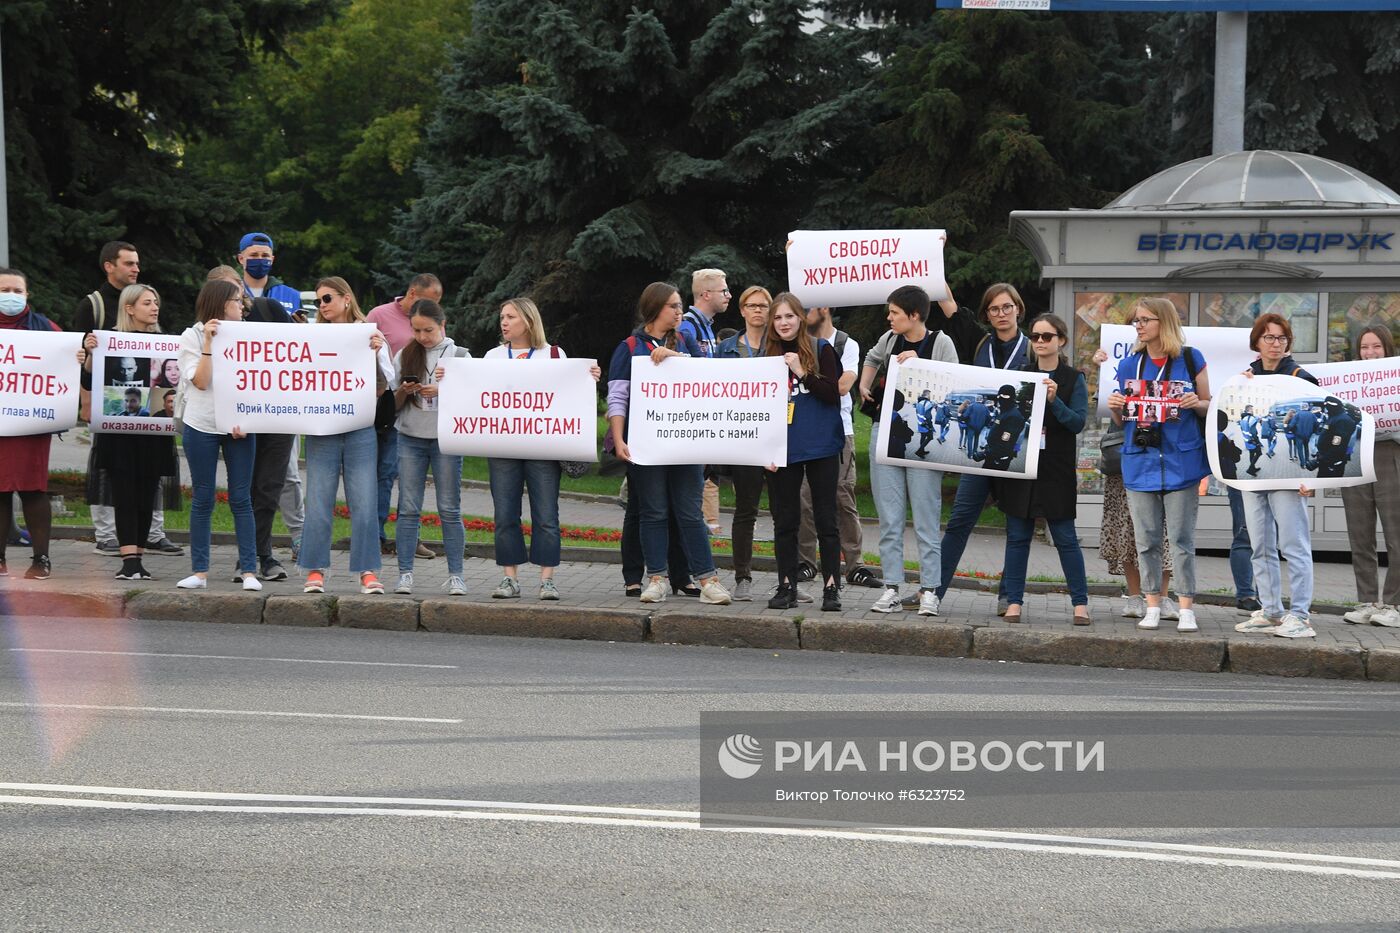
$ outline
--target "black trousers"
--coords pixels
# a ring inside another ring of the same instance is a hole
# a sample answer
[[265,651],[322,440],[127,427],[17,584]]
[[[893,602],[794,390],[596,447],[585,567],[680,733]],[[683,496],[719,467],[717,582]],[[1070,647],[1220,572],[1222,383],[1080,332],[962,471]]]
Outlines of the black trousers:
[[255,536],[256,554],[261,561],[272,557],[272,529],[286,477],[288,461],[296,439],[296,435],[272,434],[257,434],[251,490],[252,505],[255,524]]
[[759,509],[759,502],[767,474],[766,468],[753,466],[733,466],[730,471],[735,495],[735,509],[731,534],[734,576],[736,580],[751,579],[754,529]]
[[828,580],[840,581],[841,550],[836,503],[840,458],[835,454],[828,457],[788,465],[769,475],[769,504],[774,524],[775,548],[781,582],[797,582],[799,558],[798,534],[801,516],[801,491],[804,475],[811,488],[814,524],[816,528],[823,583]]

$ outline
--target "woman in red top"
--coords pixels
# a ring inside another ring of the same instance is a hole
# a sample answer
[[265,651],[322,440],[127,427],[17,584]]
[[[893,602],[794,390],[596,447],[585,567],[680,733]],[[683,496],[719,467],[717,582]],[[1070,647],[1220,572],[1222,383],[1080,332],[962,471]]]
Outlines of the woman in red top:
[[[31,567],[24,574],[26,579],[47,579],[52,574],[48,551],[51,531],[52,513],[47,491],[51,434],[0,437],[0,577],[9,575],[4,551],[13,520],[13,494],[19,493],[33,555]],[[60,327],[28,305],[27,276],[15,269],[0,268],[0,330],[61,331]],[[77,353],[80,366],[85,358],[85,353],[81,348]]]

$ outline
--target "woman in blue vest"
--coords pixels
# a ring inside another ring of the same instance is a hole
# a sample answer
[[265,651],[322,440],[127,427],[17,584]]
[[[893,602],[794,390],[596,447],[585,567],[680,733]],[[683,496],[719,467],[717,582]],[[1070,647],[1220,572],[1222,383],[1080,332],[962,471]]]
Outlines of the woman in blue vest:
[[769,600],[769,609],[789,609],[798,605],[798,534],[801,512],[801,490],[804,477],[810,485],[824,587],[822,611],[840,611],[839,586],[841,558],[836,506],[839,465],[845,437],[840,411],[840,364],[831,345],[825,339],[815,339],[808,335],[805,310],[795,295],[784,291],[773,299],[765,343],[767,356],[781,356],[788,367],[788,439],[787,466],[770,469],[769,486],[779,577],[777,593]]
[[[979,342],[972,355],[972,365],[1014,371],[1024,369],[1029,359],[1029,343],[1019,327],[1025,316],[1025,305],[1017,289],[1007,282],[991,285],[983,294],[978,316],[993,329]],[[946,593],[971,533],[987,502],[991,487],[991,477],[965,473],[960,479],[954,503],[941,542],[941,582],[936,593],[941,600]],[[974,431],[969,421],[969,455],[977,453],[980,446],[981,424]],[[998,614],[1005,614],[1007,605],[1004,577],[999,588]],[[969,417],[979,421],[984,412],[968,411]]]
[[[1178,312],[1170,300],[1150,297],[1139,300],[1131,320],[1138,338],[1132,352],[1117,366],[1118,390],[1110,395],[1107,403],[1115,423],[1131,425],[1122,449],[1122,474],[1135,533],[1143,589],[1148,607],[1138,628],[1158,629],[1162,615],[1160,591],[1163,568],[1163,523],[1174,550],[1179,603],[1178,632],[1198,631],[1192,605],[1196,587],[1194,541],[1198,508],[1197,483],[1209,473],[1202,419],[1210,404],[1205,360],[1198,350],[1185,346]],[[1180,399],[1177,419],[1150,423],[1124,417],[1127,399],[1122,390],[1127,381],[1147,379],[1189,383]]]

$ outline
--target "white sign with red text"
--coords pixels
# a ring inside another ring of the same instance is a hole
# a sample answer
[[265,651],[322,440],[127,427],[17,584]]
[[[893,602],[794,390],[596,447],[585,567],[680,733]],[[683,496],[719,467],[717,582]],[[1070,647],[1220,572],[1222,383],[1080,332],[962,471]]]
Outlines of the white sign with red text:
[[781,357],[715,360],[672,356],[655,365],[649,357],[632,357],[627,443],[634,463],[641,465],[716,464],[786,467],[787,463],[788,368]]
[[211,343],[216,427],[225,434],[237,427],[248,434],[260,432],[322,436],[343,433],[373,425],[376,406],[376,355],[369,342],[378,329],[368,323],[322,324],[301,326],[233,321],[222,322]]
[[1400,441],[1400,358],[1391,357],[1378,359],[1316,364],[1306,364],[1303,368],[1317,379],[1320,387],[1330,394],[1367,412],[1375,420],[1375,436],[1377,441],[1388,440]]
[[[1208,384],[1221,385],[1229,378],[1244,371],[1259,354],[1249,349],[1249,328],[1185,326],[1182,331],[1187,345],[1200,351],[1205,360]],[[1107,400],[1113,391],[1121,389],[1117,375],[1118,366],[1131,352],[1137,341],[1136,332],[1132,325],[1103,324],[1100,329],[1100,346],[1109,356],[1100,367],[1097,418],[1110,418]],[[1183,381],[1187,379],[1186,368],[1178,361],[1170,374],[1173,379]]]
[[452,455],[597,462],[597,383],[589,372],[597,361],[577,358],[537,359],[524,364],[507,359],[447,358],[442,361],[443,377],[438,386],[438,445],[443,452]]
[[53,433],[73,428],[77,423],[80,375],[77,353],[83,341],[83,334],[46,331],[0,330],[0,436],[17,436]]
[[943,250],[945,231],[936,229],[909,230],[791,231],[788,236],[787,260],[789,288],[806,307],[844,307],[885,303],[890,293],[900,286],[913,285],[923,288],[935,302],[946,297]]
[[179,382],[178,361],[181,340],[177,335],[137,332],[96,331],[96,346],[92,352],[92,399],[90,426],[93,433],[172,435],[176,432],[170,413]]

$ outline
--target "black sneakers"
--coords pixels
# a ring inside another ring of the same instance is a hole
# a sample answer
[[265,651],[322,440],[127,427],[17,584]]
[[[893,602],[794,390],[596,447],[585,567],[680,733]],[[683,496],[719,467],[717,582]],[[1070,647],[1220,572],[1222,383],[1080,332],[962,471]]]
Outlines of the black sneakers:
[[770,598],[768,605],[769,609],[783,610],[795,608],[797,603],[796,583],[780,583],[774,596]]
[[833,585],[824,587],[823,593],[822,610],[823,612],[841,611],[842,605],[839,596],[839,588]]

